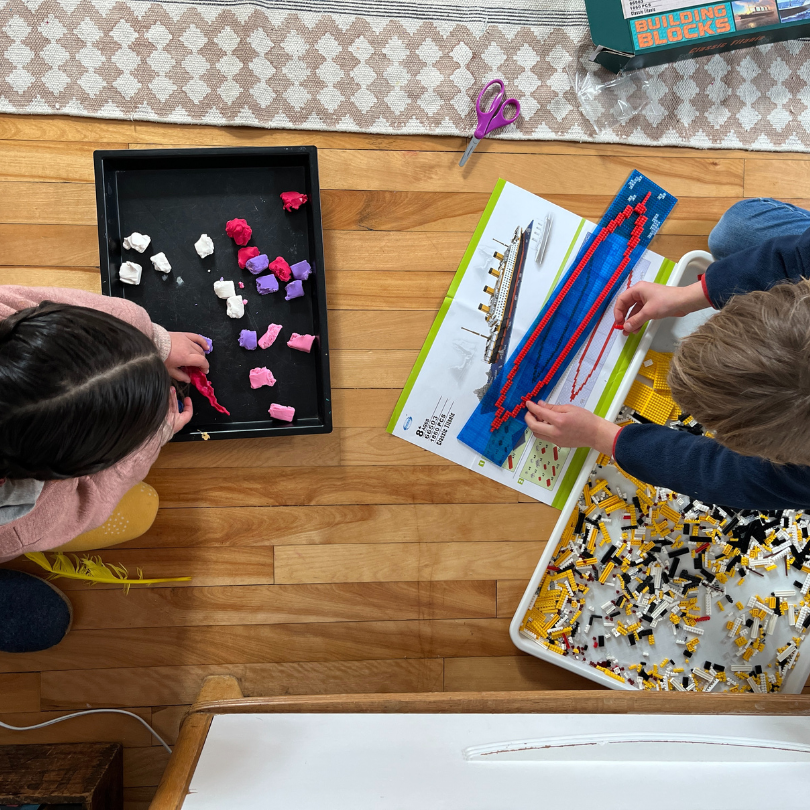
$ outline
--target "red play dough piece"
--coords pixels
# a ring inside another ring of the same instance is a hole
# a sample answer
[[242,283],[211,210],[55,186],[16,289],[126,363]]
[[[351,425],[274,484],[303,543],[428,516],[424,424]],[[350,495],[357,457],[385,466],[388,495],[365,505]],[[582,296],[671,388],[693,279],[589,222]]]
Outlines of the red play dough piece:
[[284,210],[287,211],[298,210],[302,205],[308,201],[308,196],[298,192],[290,191],[288,192],[282,192],[280,196],[282,200]]
[[280,256],[270,263],[268,269],[276,276],[279,281],[286,282],[290,280],[292,273],[290,265]]
[[247,261],[260,255],[259,247],[251,246],[249,247],[244,247],[239,249],[237,256],[239,269],[245,269]]
[[215,395],[213,386],[202,371],[195,367],[184,367],[192,382],[195,387],[209,402],[217,411],[229,415],[231,414],[228,410],[218,403]]
[[252,229],[244,219],[237,218],[226,222],[226,234],[235,241],[237,245],[246,246],[252,235]]

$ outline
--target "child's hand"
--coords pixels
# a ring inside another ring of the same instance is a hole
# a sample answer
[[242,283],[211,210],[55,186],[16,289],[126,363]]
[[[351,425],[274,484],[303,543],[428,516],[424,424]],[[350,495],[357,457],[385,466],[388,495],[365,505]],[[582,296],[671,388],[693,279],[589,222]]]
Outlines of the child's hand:
[[626,334],[637,332],[647,321],[671,317],[679,317],[710,306],[700,282],[684,287],[670,287],[660,284],[641,281],[619,295],[614,306],[614,317],[616,325],[623,325],[623,329]]
[[200,368],[206,374],[209,369],[209,364],[204,352],[208,345],[203,337],[195,333],[169,332],[171,340],[171,350],[165,364],[172,378],[181,382],[190,383],[188,375],[182,370],[182,366],[192,366]]
[[583,408],[571,405],[550,405],[543,403],[537,404],[530,401],[526,403],[528,412],[525,418],[526,423],[536,438],[549,441],[561,447],[593,447],[608,456],[612,455],[615,437],[620,428],[616,425],[598,416]]
[[183,400],[183,410],[181,414],[178,407],[177,391],[172,385],[170,393],[170,400],[168,420],[172,426],[172,436],[188,424],[193,415],[193,407],[191,398],[186,396]]

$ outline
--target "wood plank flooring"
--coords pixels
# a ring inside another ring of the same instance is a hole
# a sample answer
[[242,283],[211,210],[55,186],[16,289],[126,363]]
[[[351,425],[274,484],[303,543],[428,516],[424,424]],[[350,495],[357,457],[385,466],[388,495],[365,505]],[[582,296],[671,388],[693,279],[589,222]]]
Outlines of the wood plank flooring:
[[[37,655],[0,656],[0,713],[7,722],[30,725],[73,709],[103,706],[130,707],[173,742],[184,712],[207,674],[233,673],[247,694],[590,688],[590,683],[517,652],[508,639],[508,624],[558,513],[386,435],[384,427],[496,179],[503,176],[584,216],[597,220],[629,170],[638,167],[681,199],[652,247],[671,258],[707,245],[707,234],[725,209],[746,196],[774,195],[807,207],[810,198],[801,181],[810,176],[810,161],[802,155],[641,148],[593,144],[484,141],[464,171],[455,165],[466,144],[461,138],[384,136],[167,125],[52,117],[0,116],[0,282],[99,289],[92,150],[185,145],[194,146],[315,144],[319,149],[327,267],[335,430],[328,436],[167,446],[148,478],[161,494],[161,511],[149,534],[102,555],[151,576],[193,575],[193,582],[129,592],[62,582],[75,608],[74,630],[58,648]],[[97,715],[24,736],[0,730],[0,743],[117,740],[126,745],[126,810],[146,810],[168,756],[134,720]],[[30,563],[11,564],[32,572]]]

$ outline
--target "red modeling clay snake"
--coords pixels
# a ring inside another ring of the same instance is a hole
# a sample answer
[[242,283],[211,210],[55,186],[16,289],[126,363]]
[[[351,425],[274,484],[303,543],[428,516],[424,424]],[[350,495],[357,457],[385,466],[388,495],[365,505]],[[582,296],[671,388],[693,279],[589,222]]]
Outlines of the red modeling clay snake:
[[185,371],[189,376],[193,385],[209,402],[217,411],[229,415],[231,413],[217,401],[212,384],[201,370],[195,367],[185,367]]

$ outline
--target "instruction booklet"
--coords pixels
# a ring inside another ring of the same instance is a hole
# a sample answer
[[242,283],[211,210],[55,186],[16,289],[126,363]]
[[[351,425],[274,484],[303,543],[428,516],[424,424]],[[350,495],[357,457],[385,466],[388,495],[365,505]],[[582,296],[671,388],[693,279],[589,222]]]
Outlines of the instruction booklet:
[[[545,301],[596,225],[513,184],[499,179],[417,359],[387,428],[389,433],[545,503],[562,508],[586,459],[588,448],[570,450],[536,439],[527,428],[523,440],[499,467],[460,442],[457,435],[475,409],[497,373],[532,324]],[[643,334],[627,336],[614,328],[611,304],[591,337],[572,361],[547,401],[582,406],[602,416],[607,413]],[[675,264],[648,250],[633,270],[625,288],[642,280],[666,283]]]

